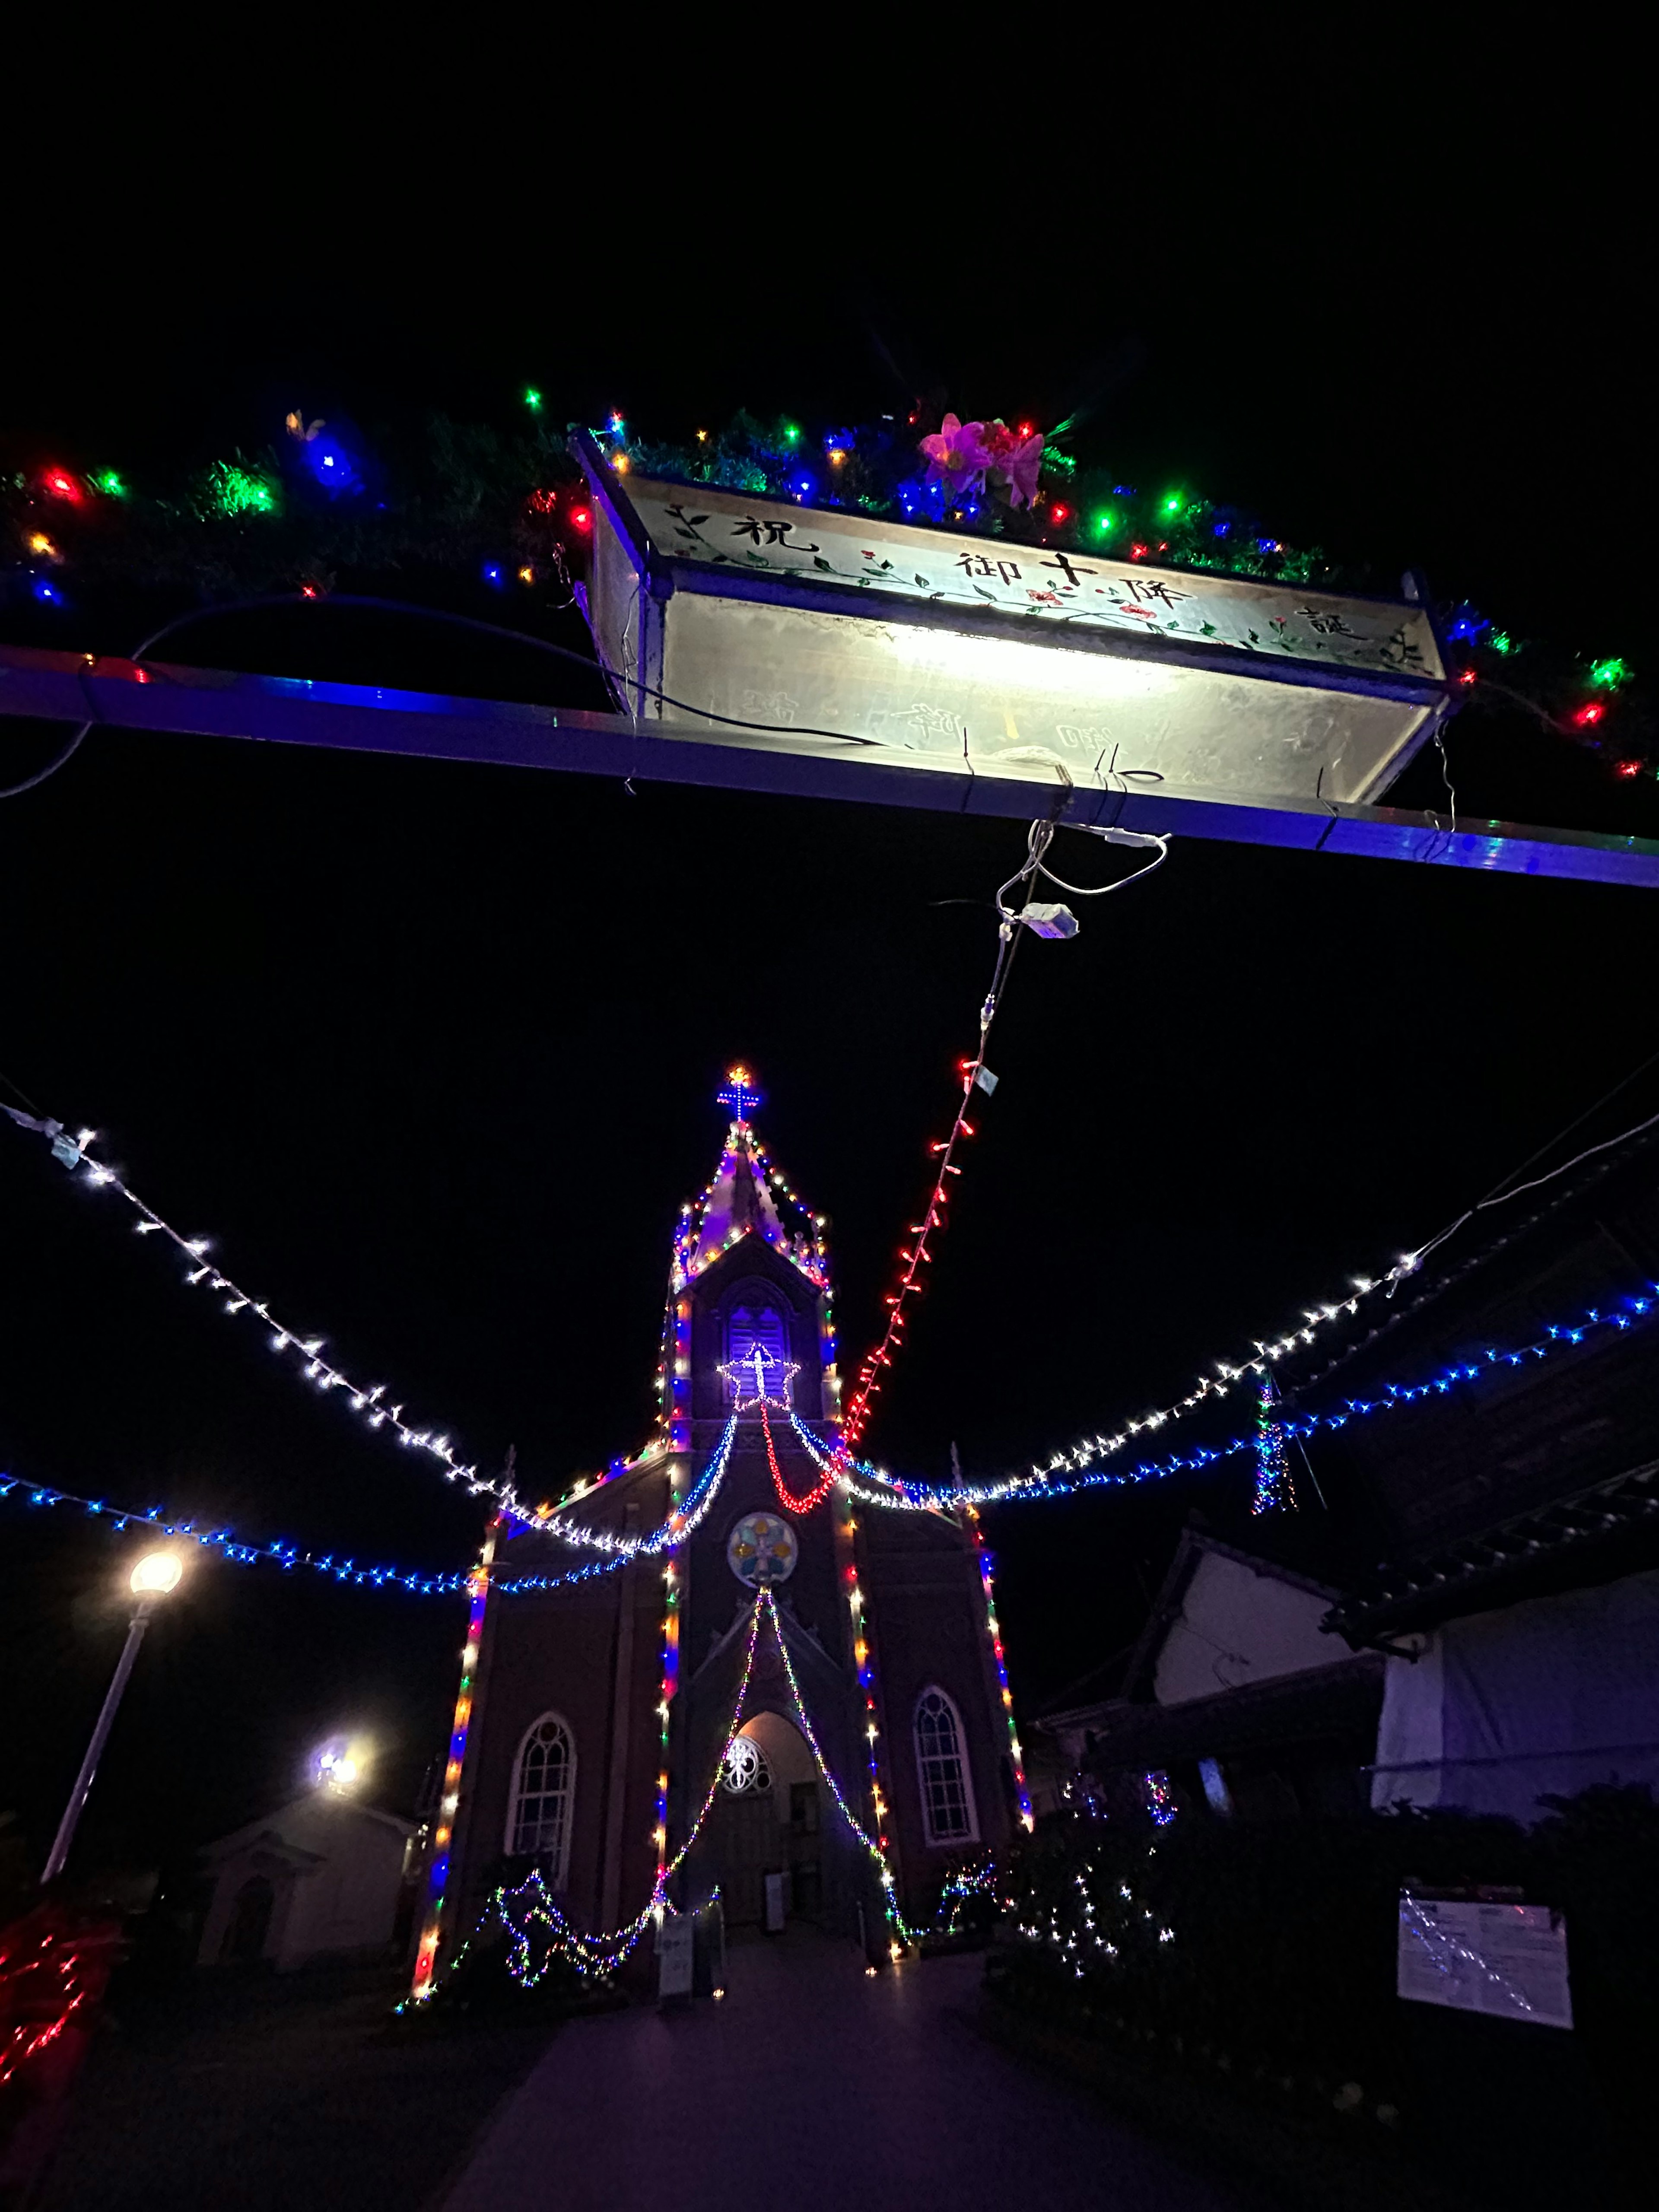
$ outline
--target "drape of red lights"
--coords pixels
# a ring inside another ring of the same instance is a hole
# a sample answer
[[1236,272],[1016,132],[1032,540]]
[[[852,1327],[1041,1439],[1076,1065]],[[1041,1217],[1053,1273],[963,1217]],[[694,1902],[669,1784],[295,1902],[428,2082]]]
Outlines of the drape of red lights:
[[881,1371],[891,1366],[906,1325],[905,1302],[921,1294],[921,1268],[933,1262],[927,1243],[933,1233],[945,1226],[949,1194],[948,1179],[962,1171],[952,1157],[959,1142],[975,1134],[975,1127],[966,1118],[968,1103],[984,1062],[988,1020],[982,1022],[980,1051],[976,1058],[958,1062],[963,1081],[963,1100],[946,1139],[930,1146],[933,1153],[939,1156],[939,1173],[921,1223],[910,1227],[911,1243],[897,1254],[901,1272],[894,1291],[886,1297],[889,1316],[884,1335],[860,1367],[843,1420],[842,1439],[848,1449],[857,1444],[872,1413],[871,1400],[881,1390]]
[[837,1469],[833,1466],[825,1472],[821,1480],[805,1495],[798,1498],[788,1490],[781,1469],[769,1424],[766,1401],[763,1398],[757,1401],[769,1466],[778,1498],[787,1510],[797,1515],[804,1515],[813,1510],[828,1494],[837,1477]]

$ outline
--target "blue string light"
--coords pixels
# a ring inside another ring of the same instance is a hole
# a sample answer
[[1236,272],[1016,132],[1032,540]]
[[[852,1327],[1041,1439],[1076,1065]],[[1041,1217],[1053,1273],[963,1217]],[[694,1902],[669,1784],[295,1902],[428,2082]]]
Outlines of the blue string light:
[[[1127,1486],[1206,1469],[1238,1455],[1259,1450],[1258,1430],[1213,1448],[1202,1448],[1121,1471],[1087,1470],[1060,1479],[1041,1470],[994,1484],[938,1486],[896,1479],[866,1463],[845,1455],[840,1461],[855,1495],[873,1504],[920,1510],[1060,1497],[1091,1489]],[[1282,1419],[1276,1424],[1283,1437],[1291,1438],[1342,1430],[1352,1421],[1442,1395],[1504,1366],[1517,1368],[1583,1343],[1590,1333],[1606,1328],[1624,1332],[1654,1310],[1659,1283],[1650,1283],[1646,1294],[1626,1297],[1616,1309],[1592,1308],[1576,1323],[1549,1326],[1543,1338],[1519,1346],[1486,1348],[1479,1359],[1458,1364],[1420,1383],[1382,1385],[1380,1396],[1345,1400],[1340,1411],[1312,1412]],[[808,1450],[823,1450],[796,1415],[790,1418]],[[879,1487],[869,1490],[850,1480],[855,1474]]]
[[[238,1565],[272,1564],[286,1569],[305,1566],[345,1583],[380,1588],[398,1587],[413,1594],[449,1595],[463,1592],[469,1587],[469,1571],[426,1573],[388,1565],[364,1565],[353,1559],[306,1550],[278,1540],[264,1544],[248,1544],[227,1528],[214,1528],[164,1520],[158,1507],[143,1514],[46,1486],[32,1486],[8,1474],[0,1474],[0,1498],[18,1498],[33,1507],[70,1505],[102,1521],[113,1534],[137,1527],[213,1550]],[[689,1498],[684,1514],[636,1549],[670,1550],[683,1545],[711,1504],[728,1462],[736,1425],[735,1418]],[[629,1564],[636,1552],[626,1551],[572,1571],[553,1575],[520,1574],[492,1579],[492,1589],[508,1594],[549,1591],[613,1573]]]

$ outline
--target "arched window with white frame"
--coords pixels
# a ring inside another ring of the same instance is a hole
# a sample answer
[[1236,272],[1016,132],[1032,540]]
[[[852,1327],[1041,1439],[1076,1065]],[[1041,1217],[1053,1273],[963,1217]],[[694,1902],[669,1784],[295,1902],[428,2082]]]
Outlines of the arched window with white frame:
[[925,1831],[931,1845],[978,1841],[977,1820],[959,1711],[946,1692],[935,1685],[924,1689],[916,1704],[914,1729]]
[[536,1857],[552,1887],[562,1888],[566,1881],[570,1844],[575,1759],[573,1733],[556,1713],[547,1712],[532,1723],[522,1738],[516,1759],[507,1828],[506,1850],[510,1856]]

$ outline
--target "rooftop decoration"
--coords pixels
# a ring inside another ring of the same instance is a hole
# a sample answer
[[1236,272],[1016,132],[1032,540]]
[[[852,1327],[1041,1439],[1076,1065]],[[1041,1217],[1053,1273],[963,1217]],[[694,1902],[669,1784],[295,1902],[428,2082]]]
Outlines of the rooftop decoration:
[[[65,625],[92,592],[143,586],[218,604],[276,592],[325,598],[341,580],[416,567],[468,580],[531,614],[586,563],[593,519],[591,501],[536,386],[524,386],[511,424],[465,424],[434,412],[416,433],[370,437],[346,422],[299,408],[251,433],[255,444],[200,465],[182,465],[148,480],[102,456],[54,456],[0,483],[0,604],[31,608],[34,622]],[[1059,554],[1346,592],[1376,589],[1367,568],[1286,540],[1273,525],[1173,475],[1140,484],[1079,448],[1076,424],[933,416],[920,406],[856,426],[737,414],[722,430],[702,429],[683,444],[650,439],[615,412],[593,434],[618,471],[979,536]],[[1462,686],[1528,714],[1568,743],[1595,753],[1621,781],[1659,774],[1659,733],[1636,692],[1631,662],[1607,647],[1529,639],[1464,601],[1447,601],[1438,617]]]

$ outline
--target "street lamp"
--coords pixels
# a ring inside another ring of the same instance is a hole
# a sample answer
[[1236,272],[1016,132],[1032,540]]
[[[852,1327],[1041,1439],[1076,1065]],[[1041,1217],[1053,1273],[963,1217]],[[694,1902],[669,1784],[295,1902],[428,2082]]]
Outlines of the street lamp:
[[126,1640],[68,1802],[42,1875],[43,1885],[51,1882],[63,1870],[101,1756],[155,1601],[175,1589],[182,1575],[182,1562],[173,1554],[158,1552],[141,1558],[130,1576],[130,1588],[136,1601]]

